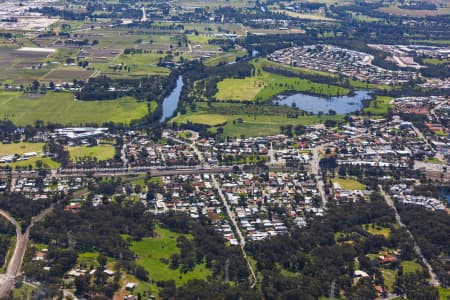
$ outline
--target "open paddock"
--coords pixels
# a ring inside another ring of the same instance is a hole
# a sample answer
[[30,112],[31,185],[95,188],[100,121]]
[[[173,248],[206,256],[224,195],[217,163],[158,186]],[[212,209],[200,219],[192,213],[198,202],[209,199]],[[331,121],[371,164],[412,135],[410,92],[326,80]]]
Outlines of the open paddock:
[[75,101],[73,93],[63,92],[52,92],[39,97],[30,97],[18,92],[0,92],[0,111],[3,117],[11,120],[18,126],[32,125],[35,121],[40,120],[45,122],[62,124],[68,126],[77,126],[89,123],[103,124],[105,122],[112,122],[129,124],[131,120],[141,119],[148,113],[147,102],[139,102],[135,99],[130,97],[125,97],[114,100],[96,101]]
[[80,80],[87,81],[95,72],[91,70],[87,70],[77,67],[62,67],[60,68],[51,70],[49,73],[42,78],[42,81],[47,82],[52,81],[56,83],[71,82],[75,79]]

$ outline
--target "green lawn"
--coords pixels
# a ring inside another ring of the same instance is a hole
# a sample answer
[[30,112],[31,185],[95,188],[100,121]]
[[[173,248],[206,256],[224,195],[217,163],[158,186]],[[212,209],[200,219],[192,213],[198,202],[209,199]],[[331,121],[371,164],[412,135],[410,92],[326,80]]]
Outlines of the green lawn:
[[[308,125],[320,123],[328,119],[342,120],[342,116],[322,116],[322,117],[311,115],[299,116],[297,119],[279,115],[267,115],[263,114],[257,115],[235,115],[213,114],[209,114],[205,112],[197,112],[178,116],[172,119],[171,122],[182,123],[192,122],[198,124],[204,124],[214,126],[228,121],[224,127],[224,135],[238,137],[242,134],[248,137],[251,136],[266,136],[280,133],[280,126],[291,125]],[[243,123],[237,123],[233,124],[233,121],[239,118],[243,119]]]
[[[149,273],[150,278],[154,281],[167,280],[175,280],[177,285],[180,286],[192,279],[206,279],[211,274],[211,270],[207,269],[204,263],[196,266],[193,271],[182,274],[179,269],[174,270],[170,269],[168,265],[161,262],[161,259],[169,259],[172,254],[179,253],[179,249],[176,245],[176,238],[182,235],[163,228],[157,227],[156,229],[157,237],[150,238],[144,238],[140,241],[136,241],[132,242],[131,250],[135,252],[138,257],[137,264],[142,265]],[[185,236],[190,238],[190,234]]]
[[96,101],[84,101],[74,100],[73,94],[63,92],[59,93],[55,92],[50,93],[37,98],[30,97],[18,92],[6,92],[4,91],[0,93],[0,110],[4,116],[11,120],[17,125],[21,126],[31,124],[38,120],[42,120],[45,122],[56,123],[75,126],[87,123],[95,123],[100,124],[111,121],[112,122],[129,124],[130,121],[142,118],[147,114],[147,102],[139,102],[130,97],[124,97],[116,100]]
[[245,100],[255,100],[266,101],[281,93],[288,91],[304,92],[329,96],[344,95],[349,94],[349,89],[327,84],[315,83],[305,79],[283,76],[263,71],[262,69],[256,69],[256,76],[251,77],[247,77],[243,79],[225,79],[217,84],[218,91],[215,97],[219,100],[232,100],[236,101]]
[[396,275],[396,271],[382,268],[381,271],[384,279],[384,283],[388,291],[392,291],[394,286]]
[[362,227],[366,230],[366,231],[373,235],[382,235],[386,238],[390,238],[389,237],[391,233],[391,229],[387,227],[382,227],[375,224],[366,224],[368,225],[367,230],[365,226]]
[[376,98],[370,102],[369,106],[364,109],[364,112],[369,113],[373,115],[386,115],[388,111],[389,108],[392,108],[391,99],[390,97],[380,96],[376,96]]
[[43,166],[47,168],[54,169],[56,169],[60,167],[60,163],[54,161],[48,157],[37,156],[31,158],[27,160],[19,161],[11,163],[0,163],[0,166],[5,166],[9,165],[13,168],[20,167],[25,167],[32,166],[32,168],[36,168],[36,164],[38,161],[42,161]]
[[439,300],[446,300],[450,299],[450,288],[446,288],[440,287],[438,288],[439,294]]
[[353,179],[347,179],[335,178],[334,180],[333,178],[333,183],[338,182],[342,189],[347,190],[364,190],[366,189],[365,185],[364,185],[358,181]]
[[23,155],[24,153],[31,152],[41,152],[44,145],[44,143],[37,143],[19,142],[21,143],[1,144],[0,145],[0,156],[2,155],[15,154]]
[[432,58],[425,58],[427,59],[423,59],[423,62],[427,64],[436,65],[440,65],[444,64],[448,62],[448,60]]
[[77,160],[77,158],[90,157],[94,158],[94,157],[99,161],[111,159],[114,157],[115,152],[115,148],[111,145],[97,145],[99,146],[89,147],[85,146],[75,147],[71,147],[68,149],[70,156],[71,160]]
[[417,271],[421,271],[422,270],[422,266],[418,263],[414,261],[403,261],[402,260],[401,265],[403,268],[403,272],[406,273],[413,273]]

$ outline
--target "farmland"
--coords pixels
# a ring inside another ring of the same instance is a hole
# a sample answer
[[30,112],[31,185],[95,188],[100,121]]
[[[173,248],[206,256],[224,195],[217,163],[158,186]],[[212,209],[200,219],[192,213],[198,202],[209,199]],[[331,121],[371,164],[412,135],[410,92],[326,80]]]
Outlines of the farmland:
[[104,122],[112,122],[129,124],[130,121],[142,118],[147,114],[147,102],[137,102],[134,98],[124,97],[119,99],[106,101],[76,101],[72,93],[50,93],[37,97],[29,97],[18,92],[0,92],[0,110],[5,117],[11,120],[18,125],[23,125],[34,124],[35,121],[40,120],[50,123],[57,123],[67,125],[79,125],[89,123],[94,123],[101,124]]

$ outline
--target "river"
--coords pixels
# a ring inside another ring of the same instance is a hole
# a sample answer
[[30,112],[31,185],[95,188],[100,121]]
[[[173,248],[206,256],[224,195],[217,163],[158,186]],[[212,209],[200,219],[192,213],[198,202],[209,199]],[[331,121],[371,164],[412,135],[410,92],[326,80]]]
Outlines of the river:
[[178,106],[182,89],[184,84],[183,81],[183,77],[180,75],[177,80],[176,85],[176,86],[170,94],[165,98],[164,99],[162,105],[162,116],[160,120],[161,124],[162,123],[173,117],[173,116]]
[[331,110],[335,111],[338,114],[344,114],[359,111],[363,106],[362,100],[368,100],[372,98],[370,91],[360,90],[346,96],[326,97],[306,94],[304,93],[298,93],[291,95],[280,96],[273,102],[281,105],[292,106],[294,102],[296,107],[309,113],[317,114],[320,112],[326,114]]

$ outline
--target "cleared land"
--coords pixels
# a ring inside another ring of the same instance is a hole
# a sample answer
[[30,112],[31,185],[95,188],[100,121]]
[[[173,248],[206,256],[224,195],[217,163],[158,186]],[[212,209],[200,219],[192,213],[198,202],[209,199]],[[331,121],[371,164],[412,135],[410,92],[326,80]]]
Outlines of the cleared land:
[[341,187],[342,189],[347,190],[364,190],[366,189],[365,185],[364,185],[358,181],[353,179],[347,179],[335,178],[334,180],[333,178],[333,183],[338,183]]
[[116,100],[100,101],[78,101],[74,100],[74,95],[70,93],[49,93],[37,98],[28,96],[18,92],[0,92],[0,111],[6,118],[11,120],[17,125],[21,126],[31,124],[38,120],[42,120],[51,123],[57,123],[65,125],[80,125],[88,123],[94,123],[101,124],[105,122],[112,122],[129,124],[131,120],[135,120],[144,117],[147,113],[147,102],[139,102],[130,97],[124,97]]
[[12,163],[0,163],[0,166],[10,166],[13,168],[20,167],[22,168],[31,166],[32,168],[36,168],[36,165],[38,161],[42,161],[42,166],[46,168],[55,169],[60,167],[60,163],[54,161],[48,157],[37,156],[31,158],[27,160],[19,161]]
[[257,67],[255,77],[247,77],[243,79],[225,79],[217,84],[218,91],[215,97],[219,100],[233,100],[237,101],[242,100],[254,100],[267,101],[279,94],[288,91],[304,92],[329,96],[345,95],[349,93],[349,89],[344,88],[334,85],[317,83],[304,79],[284,76],[267,72]]
[[[188,281],[194,279],[206,279],[212,272],[208,269],[207,269],[204,263],[196,266],[193,271],[185,273],[181,273],[180,269],[170,269],[168,265],[161,262],[161,259],[169,259],[171,255],[181,252],[177,245],[176,239],[182,235],[163,228],[157,227],[156,229],[157,237],[151,238],[145,238],[139,241],[132,242],[131,250],[135,252],[138,255],[137,264],[142,265],[149,272],[149,276],[153,281],[174,280],[178,286],[182,285]],[[189,234],[184,236],[190,238]]]
[[44,145],[44,143],[37,143],[19,142],[21,143],[1,144],[0,145],[0,156],[3,155],[7,155],[16,154],[23,155],[24,153],[33,152],[41,152]]
[[369,113],[373,115],[386,115],[389,109],[393,107],[391,103],[391,99],[390,97],[380,96],[376,96],[376,98],[370,102],[369,106],[365,108],[364,107],[364,112]]
[[[337,120],[342,120],[343,116],[324,116],[310,115],[298,116],[298,118],[287,118],[288,112],[299,112],[289,107],[264,105],[264,106],[235,103],[230,103],[216,102],[209,107],[204,103],[197,103],[197,112],[190,111],[183,115],[179,115],[173,118],[170,122],[174,122],[179,124],[188,122],[213,126],[223,125],[224,135],[238,137],[242,135],[248,136],[266,136],[280,133],[280,127],[288,125],[307,125],[321,123],[328,119]],[[214,127],[210,131],[214,131],[218,128]]]
[[70,159],[73,160],[81,159],[86,157],[95,158],[99,161],[111,159],[114,157],[115,152],[115,148],[111,145],[98,145],[100,146],[89,147],[85,146],[75,147],[70,147],[68,150],[70,155]]
[[403,272],[406,273],[415,273],[416,271],[420,271],[422,270],[422,266],[418,263],[414,261],[403,261],[402,260],[401,265],[403,268]]
[[367,229],[364,225],[363,228],[368,232],[373,235],[382,235],[386,238],[388,238],[389,237],[391,233],[391,228],[379,226],[375,224],[367,224]]
[[93,75],[94,71],[86,70],[80,67],[62,67],[57,69],[53,69],[44,76],[41,81],[48,82],[52,81],[56,83],[69,82],[73,82],[74,79],[86,81]]

